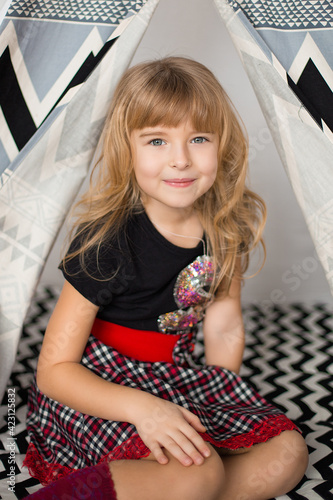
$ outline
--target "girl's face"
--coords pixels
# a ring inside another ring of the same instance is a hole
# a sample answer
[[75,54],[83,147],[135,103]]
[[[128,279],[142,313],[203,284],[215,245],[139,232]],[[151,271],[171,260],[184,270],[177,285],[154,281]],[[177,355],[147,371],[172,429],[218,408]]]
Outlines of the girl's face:
[[209,190],[216,178],[218,163],[218,136],[214,133],[195,130],[190,121],[186,121],[175,127],[168,127],[161,125],[134,130],[130,136],[133,158],[133,166],[137,182],[142,193],[142,200],[148,214],[163,210],[164,215],[171,211],[186,211],[191,208],[196,200]]

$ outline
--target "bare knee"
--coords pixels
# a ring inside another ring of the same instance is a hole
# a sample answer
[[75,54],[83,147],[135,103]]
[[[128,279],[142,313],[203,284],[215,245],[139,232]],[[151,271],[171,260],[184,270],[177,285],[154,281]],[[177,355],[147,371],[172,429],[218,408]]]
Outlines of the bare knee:
[[252,446],[247,453],[223,457],[226,476],[224,488],[221,492],[220,499],[241,498],[260,500],[278,497],[285,494],[294,488],[302,478],[306,469],[308,461],[308,454],[306,445],[301,435],[296,431],[284,431],[279,435],[265,442]]
[[269,461],[268,474],[273,477],[278,478],[279,476],[283,477],[283,484],[290,490],[295,487],[302,478],[307,468],[308,462],[308,450],[305,442],[301,434],[296,431],[284,431],[279,435],[272,439],[275,441],[275,457]]
[[165,451],[169,459],[168,463],[164,465],[158,464],[154,459],[142,460],[126,460],[110,463],[110,469],[111,473],[119,500],[142,500],[148,498],[155,498],[161,500],[170,500],[175,498],[185,500],[217,500],[225,479],[224,468],[222,461],[214,449],[211,447],[211,456],[205,460],[202,465],[193,465],[186,467],[181,464],[178,460]]
[[205,497],[205,500],[215,500],[219,498],[225,482],[225,472],[223,463],[217,452],[211,447],[211,456],[207,458],[203,464],[199,466],[194,465],[192,466],[193,476],[192,481],[190,478],[188,493],[189,491],[188,500],[201,500]]
[[169,494],[168,499],[178,498],[184,500],[216,500],[220,498],[220,493],[225,480],[225,474],[223,462],[215,450],[209,445],[211,449],[211,456],[205,459],[202,465],[193,465],[186,467],[180,464],[178,460],[166,453],[170,462],[166,465],[158,465],[160,472],[165,472],[165,478],[169,477],[168,481],[169,487]]

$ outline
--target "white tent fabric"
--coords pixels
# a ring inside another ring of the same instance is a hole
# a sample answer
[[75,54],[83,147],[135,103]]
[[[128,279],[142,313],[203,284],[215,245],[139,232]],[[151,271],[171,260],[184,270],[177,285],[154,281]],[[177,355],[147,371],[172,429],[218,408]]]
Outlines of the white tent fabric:
[[[91,75],[84,83],[73,88],[69,91],[32,138],[2,173],[2,183],[0,193],[0,363],[0,397],[3,394],[15,357],[23,322],[40,275],[55,238],[79,188],[86,176],[92,161],[112,92],[119,77],[129,64],[133,54],[146,28],[159,0],[149,0],[137,14],[126,19],[116,30],[112,30],[111,38],[116,40]],[[10,20],[5,27],[8,42],[9,35],[15,38],[17,31]]]
[[1,0],[0,3],[0,24],[5,16],[10,4],[10,0]]
[[[332,167],[333,151],[333,132],[324,121],[320,120],[322,129],[288,85],[288,72],[293,74],[297,65],[303,69],[311,58],[322,72],[322,78],[333,91],[333,56],[332,52],[333,16],[333,8],[328,3],[316,14],[317,5],[308,6],[306,2],[296,2],[293,6],[293,18],[285,18],[289,8],[288,2],[278,2],[276,12],[273,5],[263,7],[264,2],[252,1],[229,2],[225,0],[215,0],[216,5],[237,49],[261,107],[300,206],[302,210],[332,292],[333,292],[333,171]],[[293,61],[284,61],[285,68],[279,60],[289,48],[289,55],[293,52],[293,36],[298,38]],[[312,30],[320,29],[321,45],[314,44]],[[331,93],[330,100],[326,104],[327,109],[333,111],[333,98]],[[325,14],[326,19],[314,27],[314,19],[322,19]],[[259,32],[253,26],[259,18],[257,24],[262,26]],[[275,53],[266,43],[263,36],[270,41]],[[253,16],[252,24],[244,12]],[[264,29],[268,18],[269,30]],[[307,16],[302,14],[301,10],[308,12]],[[273,27],[280,29],[274,33]],[[283,192],[280,200],[283,202]]]

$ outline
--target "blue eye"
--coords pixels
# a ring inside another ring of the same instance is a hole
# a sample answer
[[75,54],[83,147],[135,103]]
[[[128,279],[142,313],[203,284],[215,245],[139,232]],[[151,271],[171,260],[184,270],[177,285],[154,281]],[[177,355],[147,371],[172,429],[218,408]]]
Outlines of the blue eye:
[[165,143],[164,142],[162,139],[152,139],[154,140],[150,141],[150,145],[151,144],[154,146],[160,146]]
[[203,137],[198,137],[194,138],[191,142],[199,144],[203,143],[207,141],[207,139]]

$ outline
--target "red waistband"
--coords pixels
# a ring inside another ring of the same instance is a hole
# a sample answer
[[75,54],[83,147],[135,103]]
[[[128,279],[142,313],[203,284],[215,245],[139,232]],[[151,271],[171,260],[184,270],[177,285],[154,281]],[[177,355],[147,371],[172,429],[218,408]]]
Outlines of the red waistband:
[[180,334],[172,335],[165,334],[153,331],[138,330],[122,326],[96,318],[92,328],[92,334],[105,344],[116,349],[120,353],[129,357],[132,357],[140,361],[144,361],[155,362],[160,361],[174,363],[172,355],[173,350],[176,343],[180,337]]

